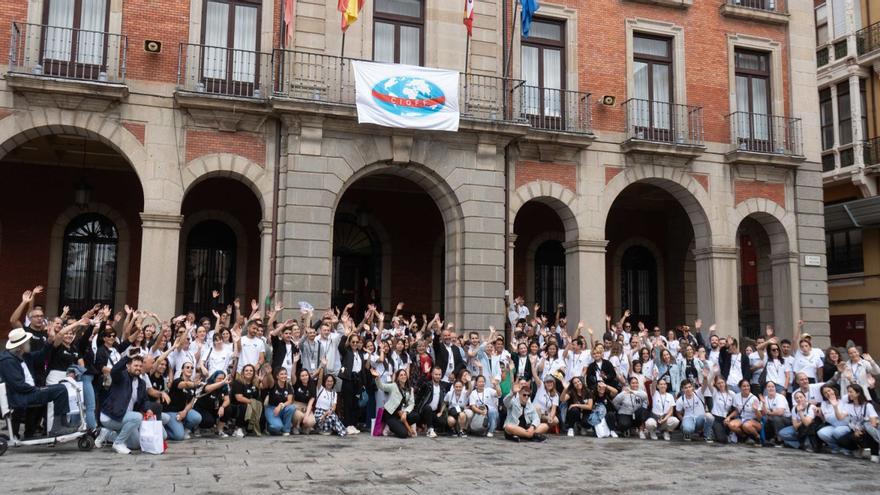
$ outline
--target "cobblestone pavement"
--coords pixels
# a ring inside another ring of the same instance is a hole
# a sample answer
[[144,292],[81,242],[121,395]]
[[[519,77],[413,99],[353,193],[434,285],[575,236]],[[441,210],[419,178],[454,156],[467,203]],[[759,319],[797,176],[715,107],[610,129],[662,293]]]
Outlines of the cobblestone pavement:
[[34,447],[11,449],[0,460],[1,493],[117,494],[128,493],[150,494],[191,493],[230,494],[249,493],[369,494],[500,493],[510,494],[603,493],[766,493],[781,494],[880,493],[880,466],[865,460],[826,455],[813,455],[791,450],[674,442],[552,437],[545,444],[513,443],[498,438],[432,439],[399,440],[388,438],[372,438],[362,435],[342,439],[322,436],[231,439],[202,438],[172,445],[162,457],[143,454],[121,456],[108,449],[80,453],[74,444],[39,449]]

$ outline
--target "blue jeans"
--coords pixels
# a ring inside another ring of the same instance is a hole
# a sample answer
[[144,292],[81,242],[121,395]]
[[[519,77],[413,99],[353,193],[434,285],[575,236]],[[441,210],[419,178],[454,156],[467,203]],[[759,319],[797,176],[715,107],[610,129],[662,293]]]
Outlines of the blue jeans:
[[605,417],[607,412],[605,406],[602,404],[598,404],[594,406],[594,407],[588,418],[588,423],[594,427],[600,424]]
[[833,426],[835,425],[828,425],[823,427],[818,431],[818,435],[821,440],[828,445],[833,452],[837,452],[840,448],[837,442],[838,440],[850,432],[849,426],[845,425]]
[[275,414],[275,406],[271,406],[267,405],[264,410],[265,418],[267,423],[268,429],[271,434],[278,434],[282,432],[287,433],[291,432],[292,419],[296,410],[295,406],[291,405],[283,407],[281,413],[278,415]]
[[704,415],[698,416],[684,417],[682,421],[682,432],[686,435],[690,435],[694,434],[697,430],[701,431],[706,438],[706,419]]
[[121,422],[108,417],[107,421],[102,421],[102,426],[110,430],[118,432],[114,444],[124,444],[130,449],[140,449],[139,436],[139,429],[143,419],[143,415],[138,412],[131,411],[126,413]]
[[[167,434],[168,439],[172,441],[180,441],[184,439],[186,431],[196,428],[201,422],[202,418],[201,414],[194,410],[190,410],[186,415],[181,423],[178,419],[178,412],[171,412],[167,413],[168,421],[164,424]],[[165,414],[162,415],[164,420]]]
[[93,386],[94,375],[82,374],[83,394],[83,399],[85,411],[85,420],[86,424],[89,429],[95,429],[97,425],[95,409],[96,409],[96,401],[95,392]]
[[493,432],[497,429],[497,425],[499,416],[499,413],[497,409],[491,409],[487,408],[488,413],[487,411],[488,427],[487,432]]
[[792,426],[787,426],[778,432],[779,438],[784,442],[786,446],[797,449],[801,447],[801,442],[799,438],[796,429]]

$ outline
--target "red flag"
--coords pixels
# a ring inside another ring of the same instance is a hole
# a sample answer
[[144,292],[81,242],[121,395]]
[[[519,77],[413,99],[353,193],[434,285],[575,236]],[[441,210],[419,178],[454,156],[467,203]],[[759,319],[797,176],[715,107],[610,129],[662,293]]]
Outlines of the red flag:
[[284,8],[283,6],[285,31],[284,47],[288,47],[292,44],[294,30],[293,32],[294,0],[284,0]]
[[341,28],[343,32],[347,30],[347,28],[357,20],[360,12],[364,5],[366,0],[338,0],[338,10],[342,13],[341,24]]
[[464,15],[463,22],[467,29],[468,36],[471,37],[473,33],[474,11],[474,0],[465,0],[464,9]]

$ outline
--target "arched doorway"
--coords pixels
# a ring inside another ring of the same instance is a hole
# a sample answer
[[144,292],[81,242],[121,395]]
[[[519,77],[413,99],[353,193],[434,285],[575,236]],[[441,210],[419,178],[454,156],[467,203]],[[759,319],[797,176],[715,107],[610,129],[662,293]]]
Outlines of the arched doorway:
[[534,301],[547,311],[553,313],[558,304],[564,304],[566,299],[566,276],[565,251],[561,242],[557,240],[547,240],[540,244],[535,253],[535,282]]
[[215,220],[205,220],[194,226],[187,237],[185,255],[183,308],[185,312],[192,311],[198,316],[209,315],[214,307],[213,291],[219,292],[219,304],[228,304],[235,298],[236,276],[236,250],[237,242],[235,234],[231,228],[223,222]]
[[333,247],[333,279],[331,298],[331,305],[340,309],[349,304],[354,304],[355,315],[362,313],[368,304],[378,304],[382,299],[382,247],[376,235],[369,228],[366,221],[362,217],[360,225],[355,217],[347,215],[338,217],[334,230]]
[[622,307],[629,309],[631,313],[631,319],[636,322],[642,321],[650,328],[658,323],[658,305],[657,262],[653,255],[646,247],[636,245],[626,249],[621,258],[621,278],[620,282],[621,292],[620,298]]
[[95,213],[86,213],[78,216],[71,221],[65,229],[62,253],[60,301],[58,311],[65,306],[69,306],[71,315],[81,315],[96,304],[114,306],[119,236],[116,226],[105,216]]
[[[516,213],[513,223],[514,248],[513,253],[513,288],[511,298],[522,296],[531,313],[534,304],[540,304],[540,313],[546,315],[551,323],[555,321],[555,315],[559,304],[566,305],[566,254],[563,244],[566,234],[565,225],[558,212],[549,204],[539,199],[533,199],[523,204]],[[563,307],[561,313],[565,315],[567,308]]]

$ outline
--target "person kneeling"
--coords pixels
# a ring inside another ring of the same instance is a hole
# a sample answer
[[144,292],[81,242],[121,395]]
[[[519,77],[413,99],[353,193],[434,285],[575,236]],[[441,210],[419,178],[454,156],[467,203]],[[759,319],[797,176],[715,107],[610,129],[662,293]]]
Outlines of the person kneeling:
[[546,440],[545,434],[549,428],[547,424],[542,423],[530,399],[531,389],[529,383],[523,379],[512,385],[511,391],[503,400],[507,413],[504,426],[505,438],[518,442],[522,439],[540,442]]
[[139,348],[131,347],[128,355],[121,358],[113,367],[110,373],[112,380],[110,390],[103,402],[100,416],[102,427],[101,431],[95,442],[96,447],[100,448],[112,432],[118,432],[113,444],[113,449],[119,454],[129,454],[132,449],[138,449],[140,445],[139,432],[145,410],[146,395],[146,385],[140,378],[143,365],[143,358],[138,354]]

